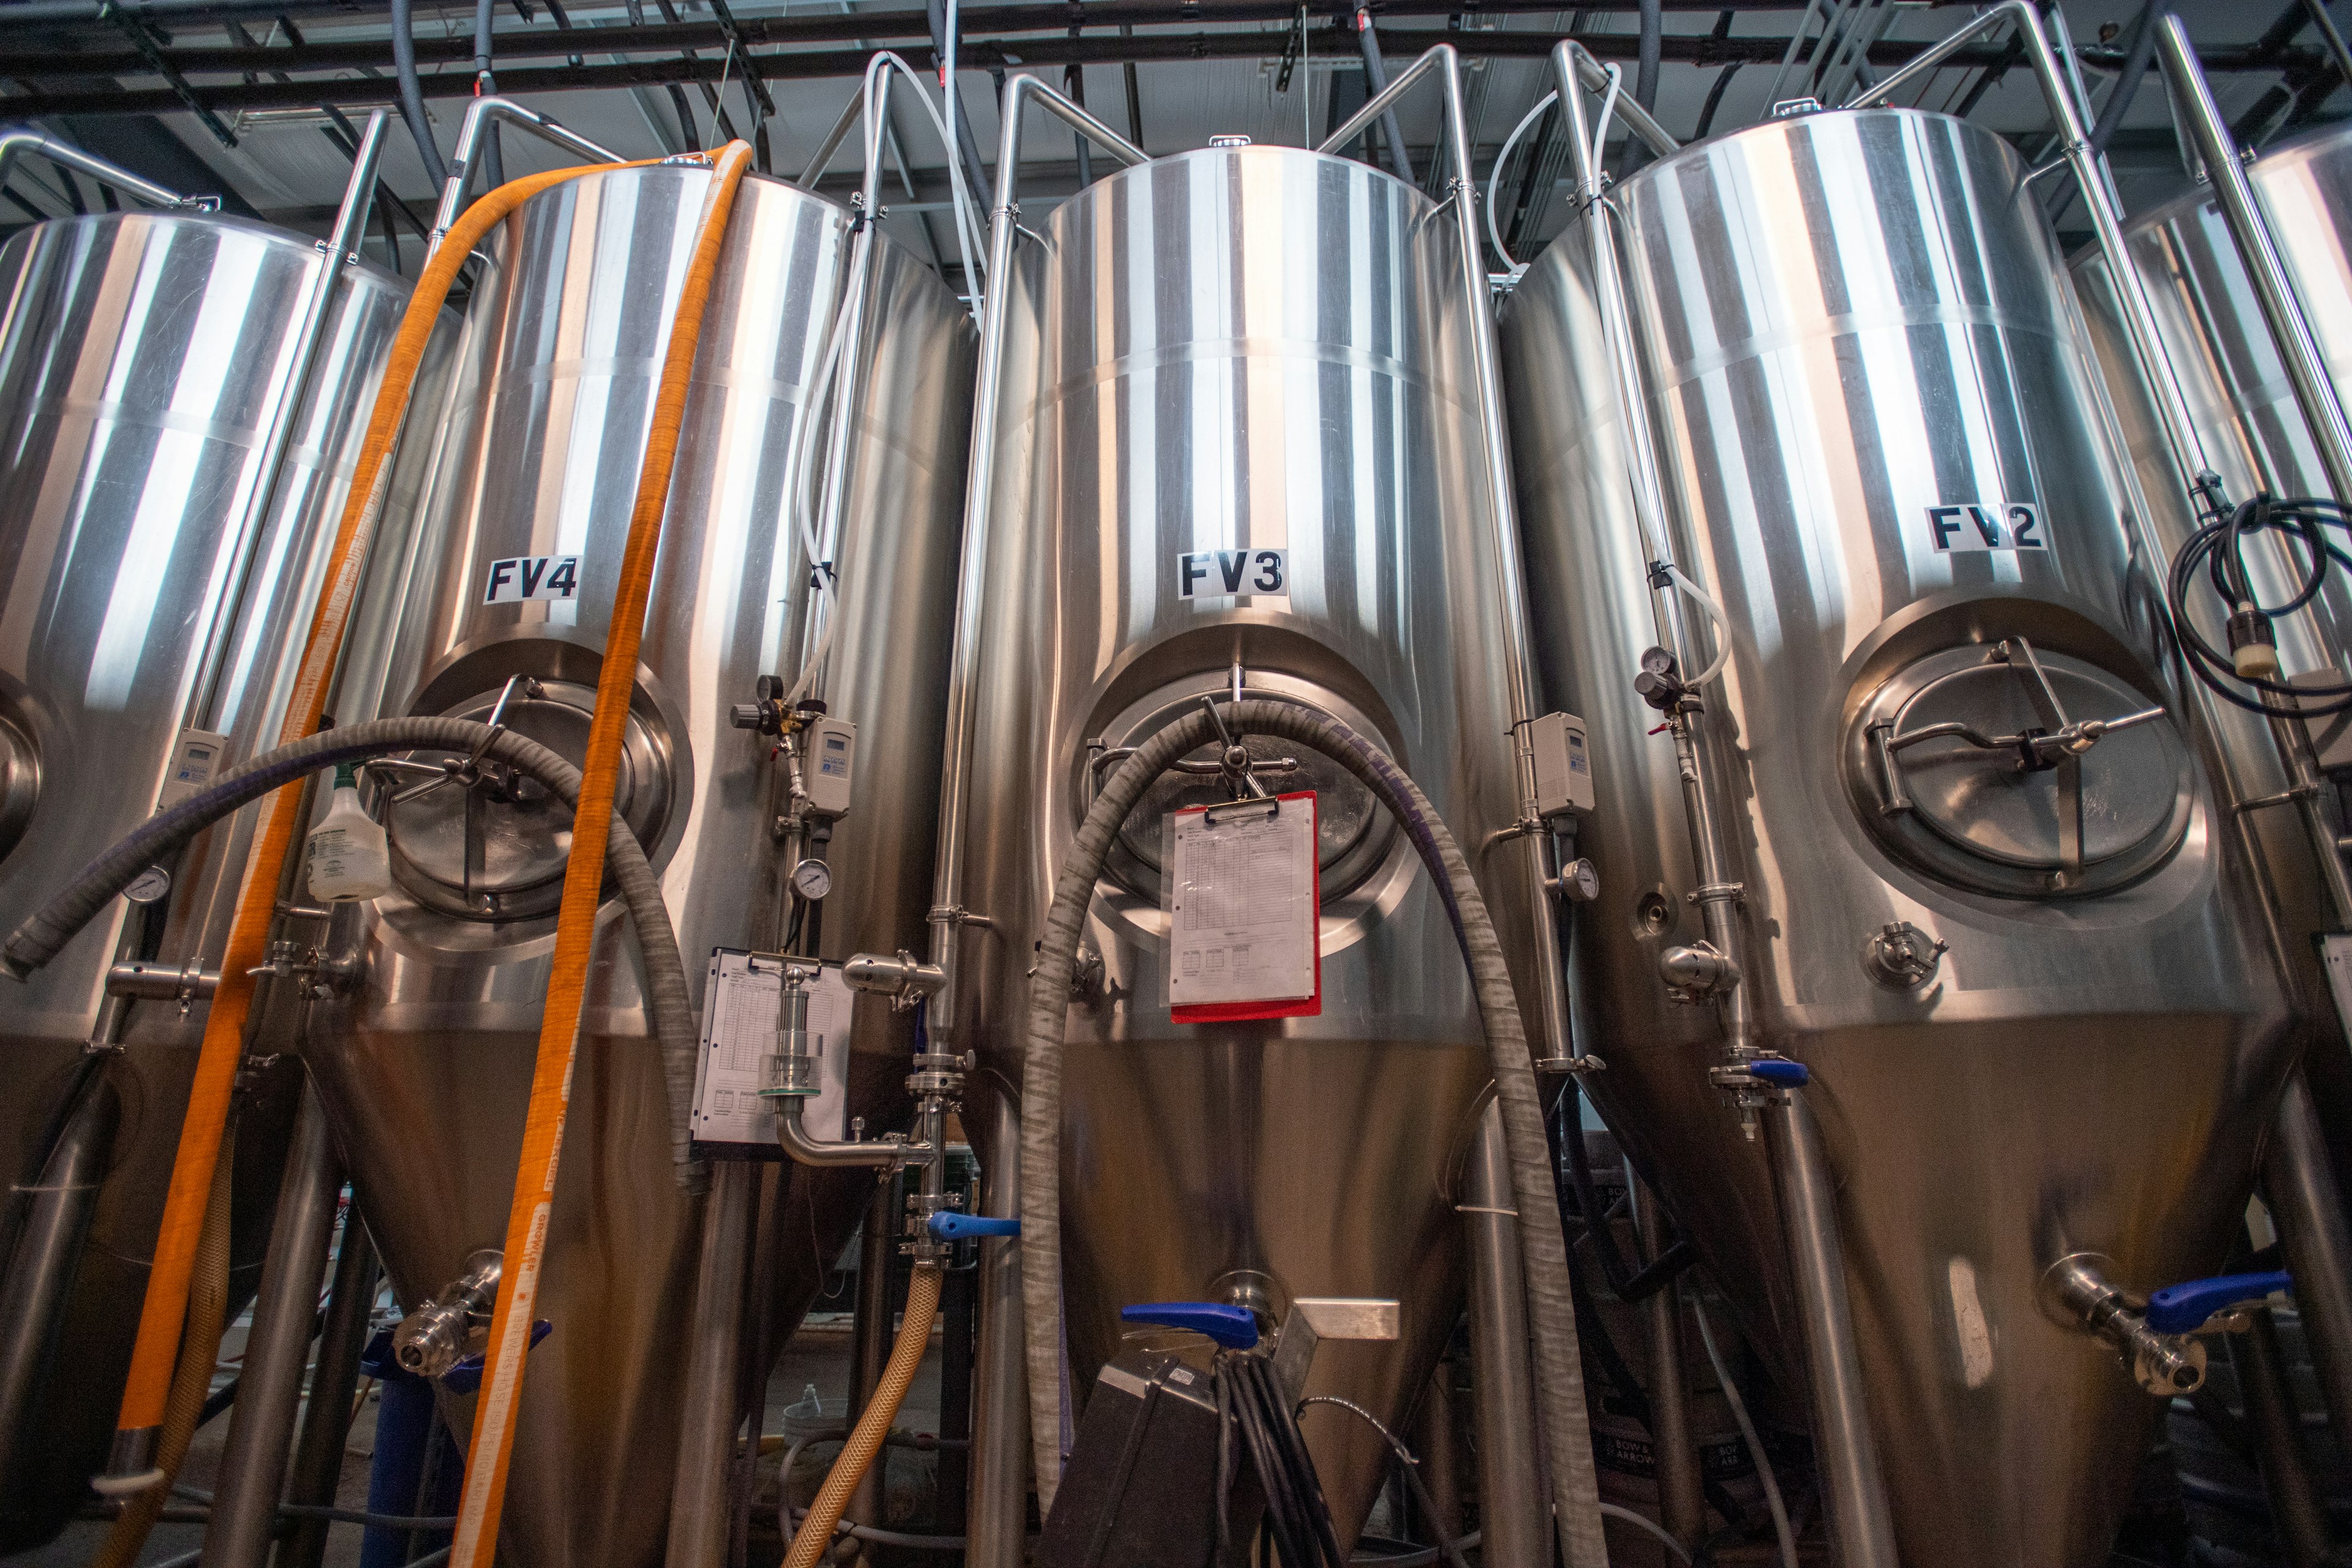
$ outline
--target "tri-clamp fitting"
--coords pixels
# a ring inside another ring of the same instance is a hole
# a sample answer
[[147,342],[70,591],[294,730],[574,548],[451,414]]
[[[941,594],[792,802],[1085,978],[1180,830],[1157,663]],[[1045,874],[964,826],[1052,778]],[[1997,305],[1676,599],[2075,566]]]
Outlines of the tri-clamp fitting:
[[502,1273],[502,1252],[485,1248],[469,1256],[463,1274],[403,1320],[394,1332],[394,1357],[403,1370],[418,1376],[440,1378],[468,1354],[482,1348],[479,1342],[487,1337]]

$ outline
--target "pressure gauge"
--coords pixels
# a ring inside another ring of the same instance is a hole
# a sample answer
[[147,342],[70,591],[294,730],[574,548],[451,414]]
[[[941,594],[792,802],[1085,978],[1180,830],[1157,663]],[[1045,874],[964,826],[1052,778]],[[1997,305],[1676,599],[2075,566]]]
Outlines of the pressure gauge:
[[801,860],[791,874],[791,883],[793,889],[801,898],[813,901],[823,900],[831,890],[833,879],[829,865],[821,858],[811,858]]
[[1591,902],[1598,899],[1601,889],[1597,869],[1588,858],[1578,858],[1562,868],[1559,881],[1559,891],[1569,900],[1580,903]]
[[167,895],[172,886],[171,874],[163,867],[151,865],[138,875],[123,890],[123,897],[131,903],[143,905],[156,902]]
[[1644,652],[1640,660],[1640,668],[1643,673],[1660,678],[1672,677],[1676,671],[1677,662],[1674,655],[1664,647],[1654,646]]

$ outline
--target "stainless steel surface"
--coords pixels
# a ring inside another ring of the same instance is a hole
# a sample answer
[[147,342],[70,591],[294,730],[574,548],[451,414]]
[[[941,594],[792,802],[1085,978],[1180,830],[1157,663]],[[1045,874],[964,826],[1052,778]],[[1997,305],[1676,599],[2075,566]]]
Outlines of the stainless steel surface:
[[[1586,718],[1600,802],[1578,841],[1599,869],[1603,896],[1576,911],[1577,1020],[1611,1067],[1590,1088],[1784,1378],[1796,1376],[1804,1340],[1768,1161],[1706,1080],[1727,1031],[1702,1009],[1673,1006],[1654,975],[1657,952],[1701,935],[1691,895],[1727,879],[1738,896],[1707,900],[1737,929],[1756,1039],[1810,1066],[1865,1392],[1906,1562],[2092,1563],[2105,1552],[2145,1426],[2146,1402],[2100,1344],[2041,1318],[2033,1288],[2052,1258],[2080,1247],[2107,1252],[2133,1289],[2197,1276],[2221,1261],[2287,1062],[2281,1004],[2254,932],[2260,921],[2200,766],[2178,849],[2127,887],[2055,901],[1971,892],[1888,857],[1862,815],[1880,803],[1842,755],[1862,706],[1906,667],[1959,646],[2022,636],[2178,710],[2146,641],[2122,468],[2103,437],[2094,371],[2055,249],[2004,143],[1960,122],[1907,110],[1859,110],[1778,121],[1684,150],[1619,185],[1607,207],[1632,300],[1632,349],[1662,461],[1664,548],[1723,605],[1734,629],[1727,668],[1706,689],[1707,748],[1687,757],[1722,802],[1727,867],[1701,870],[1683,826],[1684,763],[1630,682],[1658,630],[1593,285],[1591,231],[1576,226],[1532,268],[1505,309],[1502,331],[1547,698]],[[2049,549],[1947,554],[1932,548],[1927,507],[2011,500],[2037,503]],[[1903,991],[1874,984],[1861,962],[1870,938],[1896,921],[1948,944],[1934,984]]]
[[[749,176],[740,187],[702,333],[632,708],[645,798],[667,802],[643,827],[698,997],[714,946],[776,948],[786,858],[771,837],[786,801],[768,739],[728,721],[763,674],[795,679],[818,641],[793,496],[811,492],[840,596],[822,695],[858,727],[859,793],[827,847],[836,886],[823,904],[823,957],[919,945],[929,879],[948,617],[972,359],[965,313],[933,274],[883,243],[856,306],[867,327],[845,362],[852,437],[834,474],[792,464],[817,379],[851,258],[850,214],[778,182]],[[531,199],[487,244],[446,409],[428,431],[438,457],[414,533],[379,551],[336,700],[339,715],[446,711],[493,700],[510,675],[593,687],[664,344],[710,174],[697,166],[590,174]],[[685,1336],[702,1205],[677,1189],[664,1072],[645,1022],[635,954],[614,902],[592,976],[538,1311],[553,1323],[524,1393],[506,1506],[505,1538],[529,1568],[635,1568],[661,1555],[670,1478],[680,1429]],[[451,1277],[469,1250],[502,1241],[551,952],[552,915],[467,920],[425,905],[410,881],[371,907],[366,990],[343,1017],[322,1019],[312,1059],[397,1293],[411,1303]],[[855,1224],[871,1177],[794,1170],[780,1201],[778,1312],[796,1320]],[[903,1116],[909,1018],[867,1003],[850,1039],[853,1108],[879,1131]],[[485,605],[490,562],[577,554],[577,598]],[[566,824],[541,803],[488,801],[457,826],[535,857]],[[562,716],[518,692],[506,719],[520,729]],[[395,850],[412,824],[394,812]]]
[[727,1506],[737,1448],[738,1388],[746,1328],[743,1310],[751,1236],[761,1172],[748,1161],[718,1162],[704,1215],[701,1255],[688,1334],[689,1360],[686,1374],[685,1415],[672,1493],[665,1568],[718,1568],[726,1559],[730,1522]]
[[2272,1315],[2267,1309],[2256,1309],[2246,1330],[2225,1337],[2242,1395],[2248,1433],[2252,1441],[2272,1523],[2290,1568],[2324,1568],[2334,1560],[2328,1520],[2309,1472],[2305,1441]]
[[2322,1401],[2336,1433],[2352,1432],[2352,1226],[2348,1226],[2342,1196],[2328,1162],[2326,1134],[2303,1073],[2291,1077],[2263,1159],[2263,1194],[2274,1217],[2289,1270],[2295,1279],[2295,1299]]
[[[50,222],[17,235],[0,255],[0,731],[11,787],[38,780],[31,809],[0,849],[0,907],[20,919],[155,809],[205,655],[203,629],[216,626],[228,649],[215,711],[230,759],[274,743],[294,669],[285,651],[308,623],[332,521],[342,503],[373,389],[407,295],[396,278],[346,265],[278,481],[243,574],[238,521],[265,480],[267,438],[301,360],[299,325],[325,261],[309,241],[236,220],[184,213],[122,213]],[[100,1199],[59,1355],[71,1373],[54,1394],[35,1477],[15,1477],[69,1511],[105,1456],[204,1017],[170,1003],[131,1005],[122,1031],[123,1147]],[[109,911],[28,984],[0,994],[0,1035],[16,1089],[0,1100],[0,1147],[24,1161],[100,1025],[107,972],[120,957],[171,968],[216,966],[258,809],[214,827],[177,859],[166,901]],[[239,1140],[235,1293],[251,1289],[293,1102],[282,1085],[248,1108]]]
[[1767,1116],[1791,1279],[1802,1324],[1812,1440],[1828,1510],[1832,1554],[1842,1568],[1895,1568],[1898,1553],[1848,1294],[1848,1279],[1831,1174],[1807,1089],[1778,1094]]
[[[1646,1378],[1653,1417],[1651,1434],[1663,1523],[1686,1551],[1696,1548],[1706,1529],[1706,1504],[1702,1490],[1699,1453],[1690,1427],[1690,1401],[1683,1367],[1682,1319],[1679,1281],[1671,1279],[1651,1294],[1647,1305],[1650,1357]],[[1654,1262],[1666,1247],[1667,1226],[1654,1193],[1636,1178],[1630,1186],[1644,1263]],[[1570,1135],[1581,1136],[1580,1127]]]
[[275,1531],[319,1304],[319,1287],[344,1177],[322,1110],[306,1085],[291,1139],[258,1292],[240,1367],[239,1381],[205,1533],[202,1561],[206,1568],[263,1568]]
[[[1263,145],[1189,153],[1108,175],[1014,237],[1000,224],[987,353],[1004,371],[1001,407],[983,404],[974,465],[978,558],[967,574],[971,725],[960,846],[936,900],[991,923],[965,933],[934,1015],[955,1045],[1016,1082],[1030,942],[1091,790],[1090,748],[1126,746],[1206,695],[1272,696],[1332,711],[1395,757],[1466,844],[1518,820],[1508,642],[1496,610],[1496,519],[1489,515],[1460,229],[1419,195],[1365,164]],[[1328,1346],[1313,1389],[1349,1396],[1393,1426],[1423,1385],[1462,1298],[1448,1170],[1472,1132],[1487,1065],[1451,929],[1400,836],[1356,888],[1324,911],[1321,1016],[1208,1029],[1171,1025],[1166,1009],[1165,919],[1143,873],[1104,882],[1084,941],[1103,958],[1102,987],[1073,1008],[1065,1068],[1064,1276],[1074,1387],[1083,1392],[1117,1346],[1120,1305],[1258,1289],[1277,1313],[1294,1295],[1395,1298],[1403,1303],[1401,1340]],[[1174,558],[1186,549],[1286,548],[1287,597],[1181,598]],[[1353,1538],[1385,1461],[1377,1435],[1331,1422],[1312,1444],[1344,1540]],[[1486,887],[1503,910],[1528,907],[1528,861],[1515,852],[1488,858]],[[1517,973],[1533,976],[1533,943],[1515,923]]]
[[1517,1221],[1499,1114],[1490,1101],[1464,1162],[1461,1215],[1468,1240],[1468,1317],[1471,1354],[1473,1418],[1479,1458],[1479,1496],[1484,1560],[1501,1568],[1541,1568],[1552,1561],[1547,1489],[1542,1471]]

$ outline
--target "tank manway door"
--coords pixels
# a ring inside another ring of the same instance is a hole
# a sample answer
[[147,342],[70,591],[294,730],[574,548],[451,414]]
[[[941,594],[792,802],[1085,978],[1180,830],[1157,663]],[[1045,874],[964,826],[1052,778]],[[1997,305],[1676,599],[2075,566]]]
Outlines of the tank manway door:
[[1851,733],[1844,761],[1849,792],[1874,834],[1896,858],[1941,879],[1975,891],[2014,897],[2077,896],[2113,890],[2151,871],[2168,857],[2185,834],[2192,801],[2189,756],[2168,714],[2132,684],[2097,665],[2012,638],[1940,650],[1901,668],[1869,696]]
[[[383,811],[396,880],[419,905],[466,920],[502,921],[549,914],[559,906],[570,844],[572,813],[537,781],[486,760],[455,778],[443,770],[452,754],[427,751],[407,758],[417,778],[401,777]],[[449,716],[503,725],[577,763],[584,754],[595,694],[593,686],[570,681],[517,679],[461,698],[445,710]],[[672,773],[665,738],[634,709],[626,725],[614,806],[650,852],[670,813]]]

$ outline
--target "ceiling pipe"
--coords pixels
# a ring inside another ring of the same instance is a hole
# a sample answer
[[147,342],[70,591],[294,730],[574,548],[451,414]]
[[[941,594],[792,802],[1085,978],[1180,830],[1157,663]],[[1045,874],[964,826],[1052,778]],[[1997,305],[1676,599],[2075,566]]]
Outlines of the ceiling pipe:
[[[1259,31],[1029,38],[966,38],[961,59],[974,70],[1098,63],[1258,58],[1279,52],[1278,41]],[[158,115],[184,111],[187,106],[171,88],[40,92],[41,81],[99,73],[85,56],[55,54],[40,58],[0,57],[0,74],[16,77],[36,90],[7,101],[16,115]],[[721,59],[666,59],[500,70],[500,86],[509,95],[719,80]],[[381,105],[390,100],[391,81],[349,77],[196,85],[197,99],[215,111]],[[1385,42],[1406,54],[1450,41],[1467,58],[1541,58],[1556,40],[1547,32],[1389,31]],[[747,57],[771,79],[809,79],[854,77],[865,70],[870,48],[766,51]],[[1787,39],[1669,35],[1662,41],[1664,60],[1713,64],[1780,58]],[[2249,49],[2230,47],[2203,56],[2204,69],[2218,74],[2319,67],[2323,57],[2312,50],[2254,57]],[[470,68],[424,76],[419,88],[427,100],[471,97],[474,84]],[[1601,59],[1633,60],[1639,38],[1628,33],[1591,36],[1580,41]],[[1948,68],[1979,68],[2005,63],[2008,56],[1997,46],[1973,46],[1944,58]],[[1918,55],[1922,45],[1884,41],[1869,51],[1873,64],[1898,67]],[[617,28],[597,30],[599,50],[644,48]],[[873,37],[881,15],[859,15],[854,19]],[[271,69],[288,69],[291,49],[272,51]],[[925,47],[906,51],[918,65],[933,64]],[[459,37],[460,58],[470,67],[472,40]],[[1161,7],[1170,21],[1185,16],[1180,5]],[[1066,27],[1066,13],[1056,6],[1056,31]],[[2086,60],[2095,65],[2102,51],[2085,51]],[[374,58],[388,64],[388,44]]]

